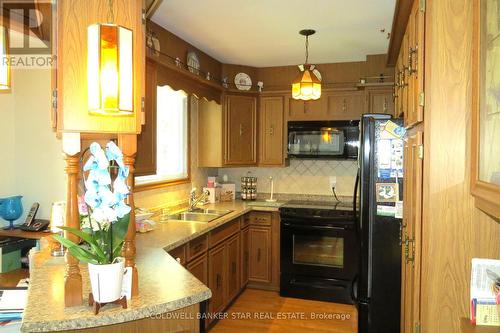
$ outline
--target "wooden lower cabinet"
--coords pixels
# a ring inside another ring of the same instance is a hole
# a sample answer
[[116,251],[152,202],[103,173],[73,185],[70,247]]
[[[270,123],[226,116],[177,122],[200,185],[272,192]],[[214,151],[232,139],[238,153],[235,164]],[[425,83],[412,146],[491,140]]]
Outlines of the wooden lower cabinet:
[[406,333],[412,333],[420,321],[421,260],[422,238],[422,215],[423,157],[421,153],[423,142],[423,132],[413,129],[408,132],[408,139],[405,145],[405,160],[404,197],[405,207],[404,211],[402,235],[402,279],[401,324],[401,332]]
[[255,282],[261,282],[270,283],[271,281],[271,227],[251,226],[249,228],[249,250],[250,254],[249,271],[249,280]]
[[207,255],[205,252],[203,255],[198,258],[193,260],[187,264],[187,268],[191,274],[197,278],[199,280],[206,285],[208,284],[208,260]]
[[214,248],[209,250],[208,258],[209,264],[209,278],[208,285],[212,292],[212,296],[209,301],[209,306],[208,308],[209,312],[217,312],[223,310],[225,304],[225,295],[224,286],[226,282],[226,271],[225,267],[226,265],[225,244],[223,243],[218,246]]
[[228,304],[230,302],[239,294],[241,285],[240,282],[240,238],[239,233],[236,234],[226,242],[227,268],[227,291],[226,298]]
[[243,289],[247,284],[249,280],[249,260],[250,256],[249,249],[249,228],[248,226],[241,230],[240,235],[241,248],[240,251],[241,272],[240,279],[240,287]]

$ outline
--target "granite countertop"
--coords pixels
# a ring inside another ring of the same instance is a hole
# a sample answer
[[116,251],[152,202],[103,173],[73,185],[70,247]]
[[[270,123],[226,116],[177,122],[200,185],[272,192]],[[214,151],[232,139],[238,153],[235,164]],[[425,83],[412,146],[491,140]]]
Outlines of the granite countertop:
[[192,275],[166,252],[232,220],[252,210],[278,211],[278,207],[252,206],[240,201],[207,205],[203,208],[224,209],[232,210],[232,212],[208,223],[170,221],[158,224],[154,231],[136,236],[136,263],[139,274],[139,295],[128,302],[128,308],[124,309],[115,305],[107,305],[95,316],[90,307],[86,305],[90,288],[87,265],[80,265],[83,282],[84,305],[68,308],[64,308],[64,259],[51,257],[48,248],[31,256],[30,281],[27,304],[24,313],[21,332],[47,332],[87,328],[114,324],[136,320],[186,307],[211,298],[211,290]]

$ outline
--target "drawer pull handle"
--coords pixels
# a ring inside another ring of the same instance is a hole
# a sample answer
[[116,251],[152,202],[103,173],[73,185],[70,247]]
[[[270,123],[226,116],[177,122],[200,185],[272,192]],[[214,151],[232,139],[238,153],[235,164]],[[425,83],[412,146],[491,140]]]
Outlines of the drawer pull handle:
[[198,252],[202,249],[203,245],[203,243],[199,243],[201,244],[196,245],[194,249],[194,252]]

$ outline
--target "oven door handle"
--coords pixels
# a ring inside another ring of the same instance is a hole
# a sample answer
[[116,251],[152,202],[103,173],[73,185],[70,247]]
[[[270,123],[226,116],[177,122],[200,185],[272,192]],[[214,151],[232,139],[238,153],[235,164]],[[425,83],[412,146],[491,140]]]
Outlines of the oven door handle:
[[282,224],[287,227],[289,227],[302,229],[317,230],[334,230],[343,231],[347,229],[343,227],[330,226],[326,226],[310,225],[309,226],[299,225],[287,223],[286,222]]

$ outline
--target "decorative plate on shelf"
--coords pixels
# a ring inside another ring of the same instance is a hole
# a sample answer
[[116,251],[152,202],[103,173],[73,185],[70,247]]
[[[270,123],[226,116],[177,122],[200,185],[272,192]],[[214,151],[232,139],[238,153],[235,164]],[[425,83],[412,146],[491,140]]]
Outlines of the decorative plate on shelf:
[[252,83],[251,79],[249,75],[245,73],[239,73],[235,75],[234,82],[237,88],[237,89],[245,91],[250,90],[251,86],[252,88]]
[[199,75],[200,69],[200,64],[199,59],[196,53],[192,51],[189,51],[187,55],[187,62],[188,70],[192,73]]

